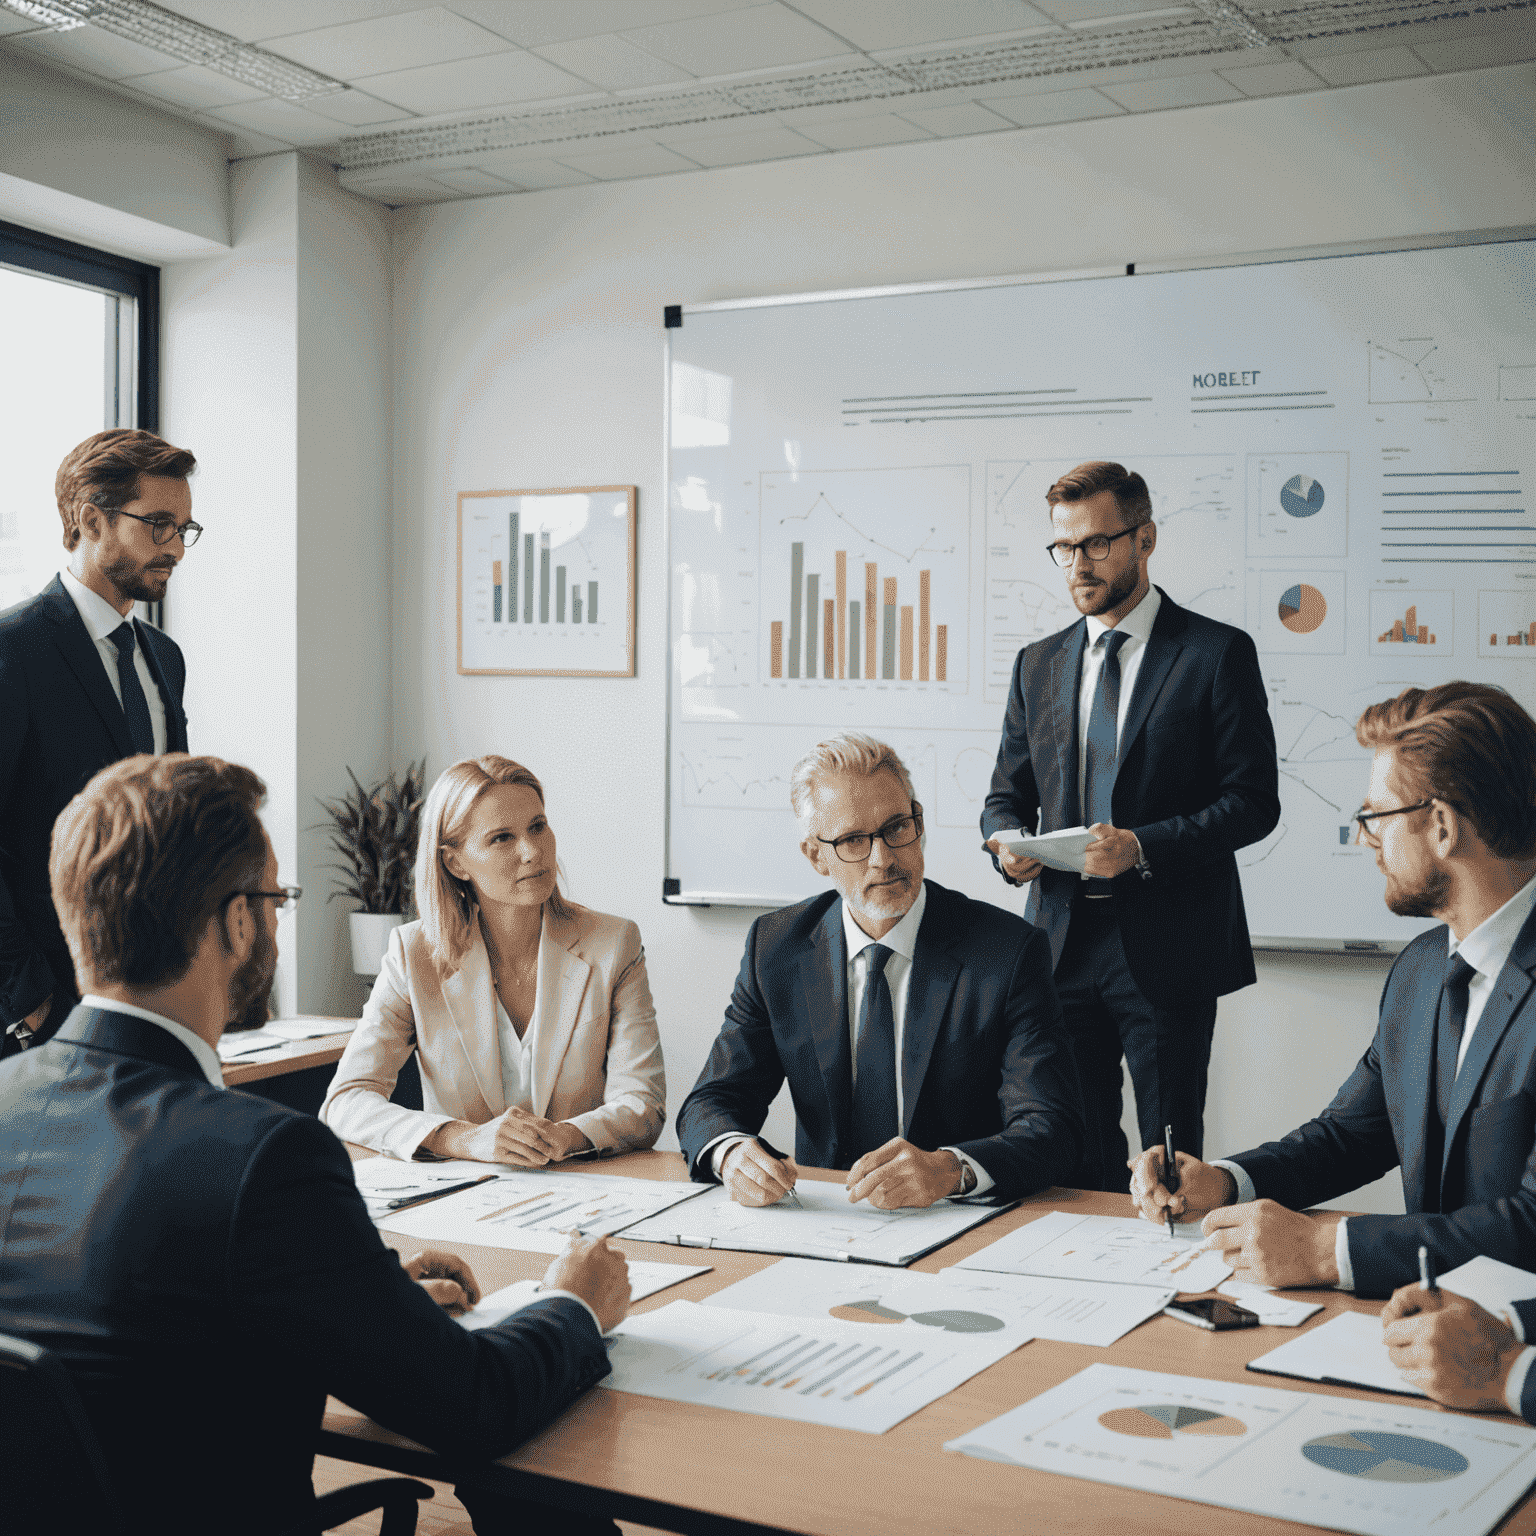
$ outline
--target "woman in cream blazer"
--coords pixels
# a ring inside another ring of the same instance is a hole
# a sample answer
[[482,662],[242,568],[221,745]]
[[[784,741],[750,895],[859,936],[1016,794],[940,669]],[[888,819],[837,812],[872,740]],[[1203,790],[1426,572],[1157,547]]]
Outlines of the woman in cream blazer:
[[[577,906],[562,897],[555,884],[554,836],[544,819],[542,790],[531,772],[504,758],[486,757],[454,765],[436,783],[423,810],[415,892],[422,919],[396,930],[362,1018],[337,1069],[320,1116],[341,1138],[406,1160],[421,1151],[538,1167],[582,1152],[615,1153],[651,1147],[666,1118],[664,1067],[639,930],[633,922]],[[418,1058],[425,1109],[415,1112],[389,1103],[399,1070],[414,1050]]]

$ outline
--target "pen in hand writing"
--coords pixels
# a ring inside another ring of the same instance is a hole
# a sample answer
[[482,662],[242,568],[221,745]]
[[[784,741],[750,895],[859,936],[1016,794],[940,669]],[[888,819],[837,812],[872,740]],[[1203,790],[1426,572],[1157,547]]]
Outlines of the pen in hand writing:
[[[1173,1141],[1173,1127],[1169,1123],[1165,1128],[1164,1154],[1162,1180],[1164,1188],[1171,1194],[1178,1191],[1181,1181],[1177,1170],[1176,1157]],[[1171,1241],[1175,1238],[1175,1224],[1171,1208],[1165,1206],[1165,1216]]]
[[1422,1289],[1431,1293],[1438,1293],[1438,1287],[1433,1258],[1425,1245],[1419,1245],[1418,1254]]
[[386,1203],[386,1210],[398,1210],[443,1197],[497,1178],[498,1174],[490,1173],[481,1177],[448,1186],[425,1193],[391,1200]]

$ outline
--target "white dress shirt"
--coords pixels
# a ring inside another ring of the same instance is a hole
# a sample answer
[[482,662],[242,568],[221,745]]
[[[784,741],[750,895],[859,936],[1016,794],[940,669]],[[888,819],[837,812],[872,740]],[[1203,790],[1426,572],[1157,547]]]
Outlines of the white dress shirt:
[[210,1084],[221,1089],[225,1088],[221,1063],[216,1050],[199,1036],[185,1026],[164,1016],[134,1005],[90,994],[81,997],[79,1006],[131,1016],[155,1025],[161,1028],[189,1050]]
[[[1448,957],[1460,953],[1476,973],[1468,980],[1468,1009],[1457,1062],[1458,1074],[1475,1031],[1520,932],[1536,906],[1536,877],[1460,941],[1449,935]],[[1336,1231],[1335,1257],[1339,1275],[1338,1289],[1353,1291],[1354,1281],[1348,1243],[1346,1218],[1339,1221]],[[1212,1164],[1232,1173],[1237,1187],[1235,1203],[1246,1203],[1259,1197],[1252,1180],[1238,1164],[1217,1159]],[[1522,1384],[1529,1361],[1518,1372]],[[1518,1395],[1513,1411],[1518,1412]]]
[[[1524,1385],[1536,1355],[1536,1348],[1526,1347],[1516,1358],[1512,1365],[1506,1381],[1504,1396],[1506,1406],[1513,1415],[1522,1417],[1522,1397]],[[1517,1339],[1522,1343],[1527,1343],[1525,1332],[1518,1313],[1512,1307],[1499,1313],[1509,1324]]]
[[538,1015],[537,992],[530,1021],[520,1040],[509,1014],[497,996],[496,1003],[496,1018],[503,1093],[507,1106],[530,1109],[532,1104],[532,1041]]
[[1136,607],[1112,627],[1093,615],[1084,616],[1087,629],[1087,647],[1084,653],[1078,703],[1078,785],[1079,805],[1086,815],[1086,754],[1088,727],[1106,651],[1096,645],[1100,636],[1115,628],[1129,636],[1119,647],[1118,657],[1121,677],[1117,717],[1117,749],[1129,710],[1135,684],[1153,627],[1161,606],[1162,597],[1156,586],[1149,586],[1148,592]]
[[[118,667],[119,650],[110,637],[127,620],[102,597],[81,582],[69,570],[60,570],[60,575],[63,586],[73,602],[100,656],[115,697],[122,705],[122,693]],[[147,703],[153,732],[154,754],[161,755],[167,751],[168,737],[165,703],[135,628],[134,667]]]

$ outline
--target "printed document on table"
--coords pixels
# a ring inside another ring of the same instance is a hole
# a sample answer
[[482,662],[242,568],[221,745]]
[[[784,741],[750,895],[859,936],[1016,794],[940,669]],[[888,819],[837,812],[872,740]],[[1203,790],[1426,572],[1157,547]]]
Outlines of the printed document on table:
[[1323,1308],[1321,1303],[1316,1303],[1278,1294],[1271,1288],[1229,1280],[1217,1287],[1219,1293],[1235,1300],[1243,1307],[1255,1313],[1262,1325],[1290,1327],[1298,1326]]
[[[1019,1407],[949,1442],[945,1448],[981,1459],[1368,1536],[1486,1536],[1536,1480],[1536,1431],[1526,1426],[1390,1403],[1362,1401],[1096,1364]],[[1200,1525],[1170,1506],[1158,1524]]]
[[354,1179],[372,1218],[378,1223],[383,1217],[394,1215],[388,1209],[389,1200],[429,1195],[455,1184],[460,1184],[498,1171],[499,1165],[468,1160],[406,1161],[384,1155],[356,1161],[353,1165]]
[[[456,1317],[461,1326],[473,1331],[498,1323],[522,1308],[548,1296],[539,1281],[521,1280],[483,1296],[475,1308]],[[629,1260],[630,1300],[632,1304],[688,1279],[710,1272],[711,1267]]]
[[1407,1381],[1394,1366],[1382,1337],[1383,1326],[1379,1316],[1347,1311],[1248,1363],[1248,1371],[1294,1377],[1299,1379],[1361,1387],[1423,1398],[1426,1394]]
[[598,1384],[605,1389],[880,1434],[1011,1353],[1016,1345],[913,1327],[878,1330],[830,1319],[800,1320],[678,1301],[625,1320],[607,1340],[612,1374]]
[[1477,1256],[1466,1263],[1440,1276],[1438,1282],[1439,1286],[1475,1301],[1486,1310],[1496,1314],[1509,1308],[1514,1301],[1536,1299],[1536,1274],[1485,1256]]
[[1084,873],[1086,848],[1097,839],[1086,827],[1079,826],[1036,836],[1021,831],[1005,831],[994,834],[1001,846],[1016,856],[1037,860],[1052,869]]
[[959,1269],[993,1271],[1041,1277],[1172,1288],[1181,1293],[1203,1293],[1231,1275],[1231,1266],[1216,1252],[1199,1248],[1203,1237],[1197,1224],[1178,1225],[1172,1240],[1164,1227],[1142,1219],[1076,1215],[1057,1210],[1026,1224],[957,1264]]
[[904,1266],[1001,1212],[1007,1205],[979,1206],[942,1201],[925,1209],[878,1210],[865,1201],[851,1202],[842,1183],[801,1179],[794,1188],[800,1206],[786,1199],[771,1207],[751,1208],[736,1204],[718,1184],[687,1206],[637,1224],[624,1235],[634,1239],[698,1247]]
[[[495,1180],[420,1205],[374,1215],[375,1224],[391,1232],[435,1243],[468,1243],[554,1254],[562,1250],[567,1234],[577,1228],[588,1235],[613,1235],[672,1206],[699,1197],[703,1186],[691,1183],[654,1181],[591,1173],[568,1174],[497,1167]],[[433,1174],[443,1174],[449,1164],[432,1165]],[[480,1177],[488,1170],[485,1164],[472,1164],[480,1172],[469,1176]]]

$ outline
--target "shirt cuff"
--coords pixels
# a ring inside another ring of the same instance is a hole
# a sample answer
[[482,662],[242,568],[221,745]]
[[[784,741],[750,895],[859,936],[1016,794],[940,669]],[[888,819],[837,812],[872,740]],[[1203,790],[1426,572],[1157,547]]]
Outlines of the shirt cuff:
[[963,1165],[971,1170],[976,1180],[974,1187],[964,1195],[953,1195],[947,1198],[956,1199],[969,1199],[980,1195],[992,1189],[995,1182],[986,1169],[957,1147],[946,1146],[938,1149],[948,1151],[955,1155]]
[[594,1325],[601,1336],[604,1331],[595,1311],[581,1296],[567,1290],[552,1288],[547,1289],[540,1287],[538,1300],[561,1298],[573,1300],[583,1307],[592,1319]]
[[725,1133],[706,1144],[699,1154],[696,1165],[703,1164],[712,1174],[716,1181],[723,1182],[721,1170],[726,1156],[730,1148],[743,1141],[749,1141],[757,1139],[745,1133],[730,1132]]
[[1211,1166],[1224,1169],[1233,1177],[1236,1186],[1232,1204],[1248,1204],[1258,1198],[1253,1182],[1245,1170],[1237,1163],[1225,1160],[1217,1159],[1212,1161]]
[[1522,1416],[1522,1399],[1525,1382],[1533,1362],[1536,1361],[1536,1348],[1526,1347],[1517,1357],[1510,1370],[1506,1382],[1504,1395],[1505,1403],[1511,1413],[1517,1416]]
[[1335,1245],[1335,1260],[1338,1273],[1337,1288],[1342,1291],[1353,1291],[1355,1287],[1347,1233],[1347,1218],[1340,1220],[1336,1228]]
[[1495,1314],[1506,1322],[1518,1341],[1523,1344],[1527,1342],[1523,1324],[1518,1310],[1511,1306]]

